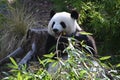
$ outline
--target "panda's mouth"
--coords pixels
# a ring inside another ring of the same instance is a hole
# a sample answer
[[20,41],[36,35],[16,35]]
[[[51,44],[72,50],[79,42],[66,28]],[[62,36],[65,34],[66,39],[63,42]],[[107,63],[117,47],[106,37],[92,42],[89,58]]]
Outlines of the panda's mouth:
[[66,36],[66,32],[62,32],[64,31],[55,33],[55,37],[57,38],[61,36]]

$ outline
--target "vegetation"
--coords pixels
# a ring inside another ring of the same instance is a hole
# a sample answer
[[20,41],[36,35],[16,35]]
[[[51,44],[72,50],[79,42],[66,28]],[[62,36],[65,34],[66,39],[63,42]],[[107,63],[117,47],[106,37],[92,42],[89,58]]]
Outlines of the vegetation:
[[[120,37],[119,38],[120,34],[119,28],[120,22],[120,1],[118,0],[110,1],[112,0],[67,0],[59,2],[61,1],[59,0],[52,0],[55,5],[54,8],[55,9],[58,11],[62,11],[65,10],[69,11],[73,9],[75,9],[80,13],[80,17],[78,21],[82,28],[89,32],[95,34],[93,35],[96,41],[99,55],[101,56],[105,56],[107,55],[111,56],[110,60],[114,65],[119,63],[120,53],[120,48],[119,50],[120,45],[120,41],[119,43]],[[55,7],[58,6],[60,7]],[[57,4],[58,3],[60,4]]]
[[[22,39],[24,39],[24,35],[25,35],[27,30],[32,26],[33,26],[34,22],[34,17],[33,19],[32,15],[27,13],[25,8],[24,5],[20,5],[19,1],[15,3],[17,4],[16,5],[12,5],[7,2],[7,0],[2,0],[1,3],[1,5],[5,5],[5,10],[7,11],[6,14],[0,13],[1,17],[0,21],[1,25],[0,23],[0,28],[2,32],[0,32],[1,35],[0,36],[1,37],[0,40],[0,49],[1,47],[0,54],[1,52],[0,57],[0,58],[5,56],[8,53],[16,49],[21,43]],[[2,7],[1,9],[3,9]],[[5,54],[2,54],[3,53]]]
[[[109,71],[109,75],[110,75],[115,79],[119,79],[119,76],[117,75],[115,75],[116,70],[111,70],[110,67],[109,67],[101,62],[97,59],[95,58],[91,55],[87,53],[82,49],[81,50],[74,47],[78,47],[77,46],[75,42],[75,39],[71,38],[69,38],[69,45],[64,51],[65,53],[66,51],[69,56],[70,57],[66,60],[65,60],[62,58],[61,58],[56,57],[56,61],[54,58],[53,60],[54,53],[48,54],[49,55],[44,55],[45,59],[42,60],[38,58],[41,65],[41,66],[38,70],[33,72],[33,71],[27,69],[30,69],[26,67],[26,65],[20,69],[16,62],[15,62],[12,57],[11,60],[13,64],[12,65],[8,65],[12,68],[10,75],[9,73],[6,73],[8,77],[3,78],[3,80],[35,80],[62,80],[72,80],[91,80],[96,79],[94,80],[99,80],[103,79],[108,80],[110,79],[107,74],[107,71],[104,69],[110,69]],[[87,49],[89,50],[89,46],[86,45],[81,42],[81,45]],[[103,60],[104,60],[108,58],[106,57],[102,58],[100,59]],[[48,69],[47,67],[48,65]]]
[[[96,80],[107,79],[109,80],[108,77],[105,72],[105,68],[111,74],[113,78],[118,79],[120,79],[120,75],[118,70],[118,74],[116,69],[120,69],[120,65],[119,61],[120,55],[120,49],[119,51],[120,44],[119,39],[120,41],[120,33],[119,29],[120,21],[120,0],[63,0],[65,1],[57,0],[51,0],[54,4],[54,8],[58,11],[64,11],[62,10],[68,11],[74,9],[75,9],[80,13],[80,17],[78,21],[81,26],[87,31],[94,34],[93,36],[95,37],[97,43],[98,51],[99,55],[100,53],[100,59],[93,58],[93,56],[88,54],[83,51],[74,48],[74,42],[70,42],[71,45],[66,48],[65,50],[68,54],[70,57],[69,59],[65,61],[61,58],[57,58],[57,60],[53,60],[52,58],[53,54],[47,55],[45,55],[46,59],[41,60],[40,58],[39,61],[41,65],[39,69],[37,71],[33,72],[30,70],[26,70],[28,69],[25,65],[20,71],[19,67],[15,61],[11,58],[11,60],[13,64],[9,65],[12,69],[10,72],[10,74],[5,72],[6,76],[3,80],[30,80],[28,79],[35,80],[42,79],[46,80],[59,79],[63,78],[62,79],[85,80],[89,79],[90,80],[94,79]],[[19,5],[19,0],[16,0],[16,5],[12,5],[8,4],[7,0],[1,0],[0,3],[0,58],[2,58],[5,54],[10,52],[19,46],[26,33],[26,30],[31,27],[34,23],[34,19],[32,14],[28,14],[24,5]],[[54,73],[54,75],[49,73],[45,67],[52,62],[53,64],[53,68],[55,67],[59,64],[60,67],[57,69],[59,70]],[[102,70],[92,71],[91,72],[91,68],[96,68],[92,61],[94,61],[93,60],[100,64],[99,65],[98,68]],[[106,75],[102,77],[99,77],[99,73],[101,73],[101,75]],[[105,56],[106,57],[101,57],[101,56]],[[79,63],[80,65],[77,64]]]

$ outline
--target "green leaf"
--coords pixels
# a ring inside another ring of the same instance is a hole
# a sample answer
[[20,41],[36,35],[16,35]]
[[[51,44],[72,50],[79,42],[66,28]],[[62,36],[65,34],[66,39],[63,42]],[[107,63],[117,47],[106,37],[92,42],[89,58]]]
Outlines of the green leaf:
[[55,61],[52,65],[52,67],[55,67],[58,63],[58,61]]
[[78,78],[79,76],[76,69],[74,68],[72,68],[72,69],[76,75]]
[[44,55],[44,57],[49,58],[53,58],[55,54],[53,53],[49,53],[51,54]]
[[92,33],[84,32],[79,32],[80,34],[85,35],[92,35]]
[[17,76],[17,80],[22,80],[22,77],[20,72],[18,72]]
[[55,60],[51,59],[47,59],[47,63],[55,62]]
[[108,69],[110,69],[110,67],[108,65],[104,63],[100,63],[102,66]]
[[101,57],[100,60],[106,60],[112,57],[110,56],[103,56],[105,57]]
[[15,67],[18,67],[17,63],[15,61],[11,56],[10,59],[11,61]]
[[65,64],[62,60],[58,58],[59,62],[63,65],[65,66]]
[[88,72],[85,70],[81,70],[80,73],[80,77],[84,77],[84,75]]
[[44,68],[45,66],[45,65],[43,61],[38,57],[39,62]]
[[116,67],[120,67],[120,63],[116,65]]

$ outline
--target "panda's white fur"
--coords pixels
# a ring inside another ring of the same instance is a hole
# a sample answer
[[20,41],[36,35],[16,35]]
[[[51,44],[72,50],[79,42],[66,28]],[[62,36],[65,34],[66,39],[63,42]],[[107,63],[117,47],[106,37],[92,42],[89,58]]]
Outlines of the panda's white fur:
[[[55,34],[53,30],[54,29],[58,29],[60,33],[61,32],[66,32],[66,34],[71,34],[77,31],[75,30],[79,30],[78,31],[82,30],[78,24],[76,20],[77,19],[72,18],[70,13],[66,12],[59,12],[55,14],[51,19],[48,25],[48,33],[53,36],[55,36]],[[60,22],[64,22],[66,24],[66,28],[63,28],[60,24]],[[53,22],[55,22],[54,26],[52,27]]]

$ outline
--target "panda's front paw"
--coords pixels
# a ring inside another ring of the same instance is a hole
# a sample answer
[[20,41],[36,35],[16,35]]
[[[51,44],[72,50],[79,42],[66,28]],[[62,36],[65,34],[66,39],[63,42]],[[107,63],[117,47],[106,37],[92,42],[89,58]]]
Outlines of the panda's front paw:
[[27,64],[27,62],[25,61],[20,61],[18,65],[18,69],[20,69],[21,70],[26,68]]

